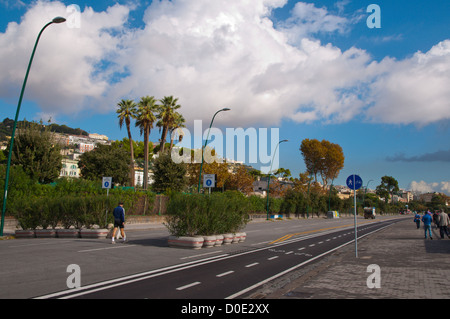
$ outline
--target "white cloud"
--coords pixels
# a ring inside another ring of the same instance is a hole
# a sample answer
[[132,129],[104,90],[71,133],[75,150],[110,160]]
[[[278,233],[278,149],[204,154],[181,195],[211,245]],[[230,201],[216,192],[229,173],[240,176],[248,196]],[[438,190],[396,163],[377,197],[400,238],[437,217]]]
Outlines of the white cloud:
[[[96,73],[96,67],[102,60],[107,59],[114,53],[120,43],[120,35],[111,34],[112,30],[122,27],[126,20],[128,13],[128,8],[117,5],[109,8],[106,12],[97,13],[88,7],[81,14],[81,28],[69,28],[67,23],[51,25],[44,31],[40,39],[28,80],[25,99],[36,101],[44,113],[51,114],[65,113],[70,114],[77,113],[88,107],[87,101],[100,99],[109,86],[107,77],[110,71]],[[0,35],[0,96],[7,99],[11,97],[17,98],[19,94],[32,49],[39,31],[45,24],[57,16],[67,16],[66,6],[59,2],[38,1],[35,5],[31,7],[23,17],[20,24],[13,22],[9,23],[6,32]]]
[[368,110],[367,115],[377,121],[387,123],[398,123],[405,124],[414,123],[418,125],[424,125],[441,120],[450,119],[450,109],[449,105],[450,97],[450,40],[445,40],[434,46],[426,53],[418,52],[411,57],[401,61],[397,61],[390,59],[383,61],[389,71],[379,78],[372,86],[372,90],[374,105]]
[[[295,43],[300,40],[313,34],[320,33],[335,32],[343,33],[347,31],[351,21],[344,17],[329,14],[326,8],[318,8],[312,3],[297,2],[292,11],[292,16],[285,21],[280,23],[279,29],[286,33],[291,41],[291,42]],[[340,11],[344,8],[340,5]]]
[[[144,95],[153,95],[159,99],[168,94],[178,97],[187,121],[198,119],[208,120],[217,109],[228,106],[233,110],[217,118],[217,122],[237,126],[248,126],[258,123],[277,125],[283,118],[299,122],[345,122],[362,115],[380,122],[425,124],[435,121],[450,118],[449,97],[450,40],[441,42],[425,53],[418,52],[410,58],[400,61],[387,58],[378,64],[363,50],[354,47],[344,51],[330,44],[323,44],[313,36],[318,32],[346,32],[353,22],[346,18],[330,14],[327,9],[300,2],[295,5],[291,19],[276,27],[270,19],[271,9],[284,6],[287,0],[243,0],[211,1],[162,0],[153,2],[145,11],[143,28],[130,29],[127,22],[132,6],[115,5],[102,12],[95,12],[90,8],[84,8],[81,14],[81,27],[77,30],[63,25],[52,25],[43,34],[30,75],[25,98],[37,102],[43,114],[75,114],[87,111],[96,112],[112,112],[120,98],[138,99]],[[5,33],[0,34],[0,98],[17,98],[36,35],[40,28],[54,17],[66,15],[66,8],[61,2],[40,0],[30,7],[20,23],[10,23]]]
[[[133,33],[127,41],[127,50],[118,63],[125,65],[133,75],[116,84],[113,91],[131,97],[138,97],[145,94],[160,96],[171,94],[178,96],[187,113],[187,120],[198,118],[209,119],[216,109],[226,106],[233,110],[217,120],[227,120],[234,125],[248,125],[257,122],[275,125],[283,118],[289,118],[299,122],[318,120],[346,121],[359,112],[363,105],[359,97],[359,84],[366,81],[373,69],[367,67],[371,60],[364,51],[353,48],[344,52],[330,44],[323,45],[317,40],[303,38],[296,47],[290,44],[285,29],[276,29],[268,16],[271,8],[285,3],[278,1],[256,1],[248,2],[237,0],[211,2],[206,0],[188,1],[155,2],[147,9],[145,17],[146,27]],[[318,30],[320,25],[327,26],[324,31],[332,31],[340,27],[340,23],[331,23],[332,19],[322,10],[307,5],[307,10],[317,13],[308,29]],[[305,14],[298,8],[296,15]]]
[[444,193],[448,195],[450,194],[450,181],[435,182],[429,183],[423,181],[418,182],[414,181],[413,180],[410,184],[409,188],[412,192],[417,193],[426,193],[435,192]]

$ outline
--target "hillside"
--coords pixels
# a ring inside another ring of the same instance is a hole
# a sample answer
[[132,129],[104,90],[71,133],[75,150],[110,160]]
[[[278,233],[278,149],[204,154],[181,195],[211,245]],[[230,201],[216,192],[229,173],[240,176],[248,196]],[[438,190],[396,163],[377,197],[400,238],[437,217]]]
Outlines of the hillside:
[[[74,129],[69,127],[65,125],[61,125],[53,123],[49,125],[52,132],[67,134],[74,135],[80,135],[89,136],[88,132],[85,131],[79,128]],[[11,136],[14,122],[15,121],[6,117],[0,124],[0,141],[6,141]],[[30,122],[25,120],[18,122],[17,127],[19,127],[24,124]]]

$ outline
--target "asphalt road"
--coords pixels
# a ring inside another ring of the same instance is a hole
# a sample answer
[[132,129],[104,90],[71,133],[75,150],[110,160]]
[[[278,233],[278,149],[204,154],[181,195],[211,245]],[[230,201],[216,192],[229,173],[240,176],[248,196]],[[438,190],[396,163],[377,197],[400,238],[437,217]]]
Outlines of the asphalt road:
[[[293,270],[313,262],[343,246],[353,244],[355,237],[352,217],[331,220],[323,219],[297,220],[253,223],[246,226],[247,239],[244,243],[199,250],[176,249],[167,247],[166,239],[168,234],[165,229],[141,230],[128,230],[129,243],[112,245],[106,240],[67,239],[40,239],[4,241],[0,243],[3,256],[7,255],[6,267],[2,267],[0,279],[1,286],[9,288],[0,290],[0,298],[76,298],[119,299],[210,299],[241,298],[263,284]],[[389,217],[370,221],[358,219],[358,239],[402,219]],[[68,265],[78,265],[81,272],[81,288],[67,289],[67,280],[71,273],[67,271]]]

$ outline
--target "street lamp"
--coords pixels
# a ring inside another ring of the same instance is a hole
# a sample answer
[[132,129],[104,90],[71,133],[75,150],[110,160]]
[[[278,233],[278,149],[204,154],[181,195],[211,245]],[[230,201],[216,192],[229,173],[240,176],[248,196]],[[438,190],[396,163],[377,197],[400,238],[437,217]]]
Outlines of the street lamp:
[[267,194],[267,200],[266,204],[267,210],[267,218],[265,219],[269,220],[269,195],[270,183],[270,179],[272,168],[273,160],[279,144],[284,142],[288,142],[288,140],[282,140],[277,143],[274,153],[272,157],[271,165],[270,167],[268,179]]
[[215,116],[220,112],[224,111],[228,111],[231,109],[229,108],[224,108],[219,110],[213,115],[208,131],[207,140],[206,138],[204,146],[202,149],[202,160],[200,168],[199,178],[198,187],[198,193],[200,193],[200,189],[202,172],[202,168],[204,160],[204,155],[203,153],[208,141],[210,130],[212,126]]
[[52,21],[48,23],[43,27],[39,33],[34,46],[28,66],[22,87],[18,104],[16,112],[10,144],[5,177],[5,182],[2,212],[0,230],[0,236],[3,236],[4,222],[6,207],[8,187],[10,169],[11,161],[11,157],[13,149],[14,138],[20,109],[28,77],[37,46],[42,33],[48,26],[54,23],[58,24],[66,21],[66,19],[62,17],[55,17]]

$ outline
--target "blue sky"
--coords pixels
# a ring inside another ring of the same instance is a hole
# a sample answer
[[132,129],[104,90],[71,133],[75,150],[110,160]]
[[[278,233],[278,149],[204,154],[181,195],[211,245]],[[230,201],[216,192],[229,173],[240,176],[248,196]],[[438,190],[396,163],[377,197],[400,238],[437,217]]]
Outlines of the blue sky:
[[[33,64],[19,118],[31,120],[48,119],[93,133],[106,134],[111,140],[126,137],[126,129],[119,130],[115,112],[117,102],[124,98],[138,99],[145,94],[160,98],[169,95],[177,96],[190,130],[194,120],[203,120],[203,129],[207,128],[214,112],[225,106],[233,110],[217,115],[215,126],[225,132],[226,128],[279,128],[279,139],[289,139],[279,147],[279,162],[281,167],[289,168],[295,177],[306,169],[298,147],[304,138],[325,139],[342,146],[346,165],[334,183],[344,185],[347,177],[356,172],[371,189],[380,184],[382,175],[394,176],[402,188],[417,191],[441,191],[450,195],[450,39],[448,16],[450,1],[363,0],[319,1],[256,0],[246,1],[229,0],[167,1],[0,1],[0,118],[14,117],[25,70],[38,30],[56,15],[68,17],[68,24],[50,26],[43,35]],[[371,3],[380,7],[381,28],[368,28],[367,19],[373,12],[365,12]],[[138,130],[133,129],[133,139],[142,139]],[[151,138],[156,141],[160,132],[154,128]],[[79,12],[73,9],[73,4],[79,5]]]

